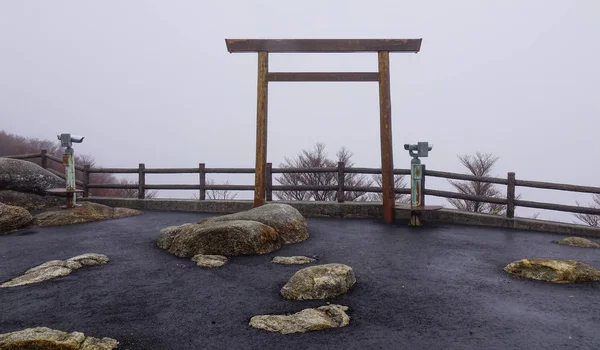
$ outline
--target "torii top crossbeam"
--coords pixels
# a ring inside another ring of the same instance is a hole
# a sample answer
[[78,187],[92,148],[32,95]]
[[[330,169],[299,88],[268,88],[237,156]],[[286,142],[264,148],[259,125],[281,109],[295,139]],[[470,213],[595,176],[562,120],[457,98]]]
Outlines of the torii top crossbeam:
[[[350,81],[379,82],[381,160],[382,164],[383,215],[385,223],[393,223],[395,219],[395,193],[393,177],[393,150],[391,124],[390,78],[389,69],[389,52],[419,52],[421,47],[422,39],[225,39],[228,52],[233,53],[258,52],[257,111],[256,152],[254,207],[259,206],[265,203],[265,179],[267,144],[268,83],[286,81]],[[268,53],[351,53],[354,52],[378,52],[378,72],[268,72]]]
[[396,52],[419,52],[422,39],[226,39],[227,48],[230,53],[247,52],[258,52],[262,51],[276,53],[294,52],[299,53],[315,53],[319,52],[323,53],[328,52],[332,53],[353,52],[377,52],[381,51]]

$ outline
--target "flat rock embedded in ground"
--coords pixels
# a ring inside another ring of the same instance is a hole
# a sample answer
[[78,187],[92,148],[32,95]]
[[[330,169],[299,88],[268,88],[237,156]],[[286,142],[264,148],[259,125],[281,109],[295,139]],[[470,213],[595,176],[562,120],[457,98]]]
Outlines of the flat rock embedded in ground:
[[0,349],[5,350],[21,349],[50,350],[110,350],[114,349],[118,346],[119,342],[114,339],[106,337],[102,338],[86,337],[82,332],[74,332],[70,333],[45,327],[36,327],[8,333],[0,334]]
[[282,334],[301,333],[326,329],[344,327],[348,325],[350,321],[350,317],[346,313],[348,306],[332,304],[333,305],[322,306],[315,309],[309,308],[290,315],[261,315],[255,316],[250,319],[249,325],[255,328],[261,329],[272,332],[278,332]]
[[529,259],[524,259],[510,263],[503,269],[508,273],[518,276],[536,280],[540,280],[555,283],[570,283],[596,281],[600,281],[600,271],[589,265],[578,261],[570,260],[557,260],[542,258],[533,258]]
[[309,237],[306,220],[299,211],[290,205],[281,203],[269,203],[258,207],[253,208],[249,210],[210,218],[199,221],[197,224],[211,224],[216,222],[236,220],[247,220],[260,222],[271,227],[277,231],[282,238],[285,244],[302,242]]
[[65,260],[52,260],[29,269],[22,275],[0,284],[0,288],[6,288],[19,286],[36,283],[51,279],[68,275],[74,270],[86,266],[93,266],[107,263],[109,259],[106,255],[93,253],[87,253]]
[[8,233],[15,230],[27,227],[33,222],[33,218],[29,211],[24,208],[16,206],[8,205],[0,203],[0,234],[4,233]]
[[179,257],[192,257],[199,254],[206,255],[221,255],[226,256],[249,255],[258,255],[272,252],[281,248],[283,241],[277,232],[271,227],[256,221],[240,220],[207,223],[203,224],[184,224],[180,226],[166,227],[160,231],[157,241],[157,246]]
[[576,247],[591,248],[600,248],[600,244],[597,243],[588,239],[580,237],[568,237],[560,240],[554,241],[555,243],[563,245],[567,245]]
[[114,208],[104,205],[86,201],[77,203],[80,205],[73,208],[63,209],[56,209],[43,212],[34,216],[34,220],[33,224],[36,226],[55,226],[98,221],[122,218],[142,214],[138,210],[123,208]]
[[280,292],[283,297],[287,299],[301,300],[324,299],[338,296],[348,292],[357,281],[353,269],[349,266],[342,264],[336,264],[334,263],[307,267],[297,271],[281,289]]
[[226,256],[218,255],[205,255],[199,254],[194,256],[191,260],[195,262],[196,262],[197,266],[204,267],[216,267],[223,266],[228,260]]
[[291,256],[287,257],[283,256],[277,256],[272,259],[273,264],[274,263],[282,264],[286,265],[307,264],[316,261],[316,259],[304,256]]

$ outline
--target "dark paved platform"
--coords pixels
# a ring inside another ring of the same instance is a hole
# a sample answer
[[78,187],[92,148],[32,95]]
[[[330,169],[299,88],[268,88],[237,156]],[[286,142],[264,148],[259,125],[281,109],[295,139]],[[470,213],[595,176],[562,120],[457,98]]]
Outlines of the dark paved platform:
[[[86,252],[105,253],[111,260],[107,265],[79,270],[67,276],[36,284],[0,290],[0,334],[38,325],[68,331],[80,331],[90,336],[115,338],[121,342],[120,349],[474,349],[536,349],[547,348],[600,349],[600,284],[557,285],[513,278],[501,270],[508,262],[528,257],[576,259],[600,268],[600,250],[560,246],[551,242],[564,236],[511,230],[441,225],[412,229],[404,225],[391,226],[372,220],[309,219],[310,238],[305,242],[287,246],[276,252],[261,256],[232,258],[225,266],[215,269],[201,269],[189,260],[175,257],[156,247],[155,240],[160,228],[199,220],[209,214],[146,212],[140,216],[102,222],[26,230],[0,237],[0,281],[6,281],[41,263],[55,259],[64,259]],[[350,306],[351,324],[347,327],[317,332],[285,335],[258,330],[248,326],[249,317],[259,314],[295,312],[307,307],[323,305],[325,301],[285,301],[278,291],[293,273],[306,265],[286,266],[270,263],[274,255],[316,255],[321,263],[343,263],[354,267],[358,282],[350,293],[328,301]]]

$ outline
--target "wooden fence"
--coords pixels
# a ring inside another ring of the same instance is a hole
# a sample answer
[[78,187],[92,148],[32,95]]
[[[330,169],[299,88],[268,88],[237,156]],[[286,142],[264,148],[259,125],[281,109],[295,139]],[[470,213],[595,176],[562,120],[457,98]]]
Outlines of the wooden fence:
[[[206,183],[206,174],[254,174],[254,168],[207,168],[205,163],[199,163],[198,167],[190,168],[146,168],[144,163],[140,163],[137,168],[92,168],[88,165],[76,166],[76,170],[82,173],[83,181],[77,181],[77,185],[84,190],[84,197],[89,196],[89,189],[132,189],[137,190],[139,199],[145,199],[145,190],[199,190],[199,200],[206,200],[206,191],[215,190],[246,191],[254,191],[254,185],[212,185]],[[600,194],[600,187],[595,187],[535,181],[521,180],[515,179],[515,172],[509,172],[506,178],[484,177],[425,169],[423,176],[506,185],[506,198],[501,198],[481,196],[424,188],[424,194],[431,196],[494,204],[506,205],[506,216],[510,218],[514,217],[515,207],[523,207],[593,215],[600,215],[600,209],[589,207],[575,206],[552,203],[529,201],[516,199],[516,187],[523,187],[557,190],[593,194]],[[382,193],[382,187],[367,187],[349,186],[344,183],[345,174],[381,174],[381,169],[375,168],[345,167],[344,162],[340,162],[337,167],[303,168],[273,168],[271,163],[267,163],[266,172],[266,193],[267,201],[272,201],[272,193],[278,191],[337,191],[338,202],[344,202],[344,192],[351,191],[373,193]],[[299,186],[273,185],[273,174],[282,174],[284,173],[337,173],[337,184],[328,186]],[[146,184],[146,174],[198,174],[198,184]],[[104,184],[90,183],[90,175],[94,173],[127,174],[138,174],[138,184]],[[20,159],[40,158],[41,165],[64,179],[64,174],[48,168],[48,160],[62,164],[62,160],[49,154],[43,150],[39,153],[11,156],[7,158]],[[410,175],[410,169],[394,169],[394,175]],[[398,194],[410,194],[410,188],[398,188],[394,190]]]

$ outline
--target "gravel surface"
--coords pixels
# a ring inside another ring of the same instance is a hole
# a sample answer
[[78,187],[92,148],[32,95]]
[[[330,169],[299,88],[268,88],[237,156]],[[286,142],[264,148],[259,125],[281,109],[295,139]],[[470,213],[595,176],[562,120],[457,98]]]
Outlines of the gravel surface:
[[[510,262],[529,257],[575,259],[600,268],[600,253],[596,250],[557,245],[551,241],[567,236],[511,230],[442,225],[411,229],[404,223],[394,226],[371,220],[308,219],[310,238],[304,242],[284,246],[279,250],[266,255],[232,257],[226,265],[211,269],[198,268],[190,259],[178,258],[155,246],[159,229],[212,216],[207,214],[148,211],[136,217],[59,227],[27,229],[0,237],[0,284],[46,261],[67,258],[87,252],[105,254],[111,259],[106,265],[87,268],[67,276],[35,284],[0,290],[0,334],[36,326],[44,326],[65,331],[79,331],[94,337],[111,337],[121,342],[119,349],[391,349],[532,349],[549,348],[600,349],[600,282],[560,285],[514,278],[501,269]],[[272,264],[273,256],[314,256],[319,260],[311,264],[340,263],[352,266],[358,282],[346,295],[324,301],[287,301],[278,292],[296,271],[306,266]],[[282,335],[251,328],[247,323],[253,315],[291,313],[310,307],[323,306],[326,301],[347,306],[351,321],[347,327],[301,334]]]

